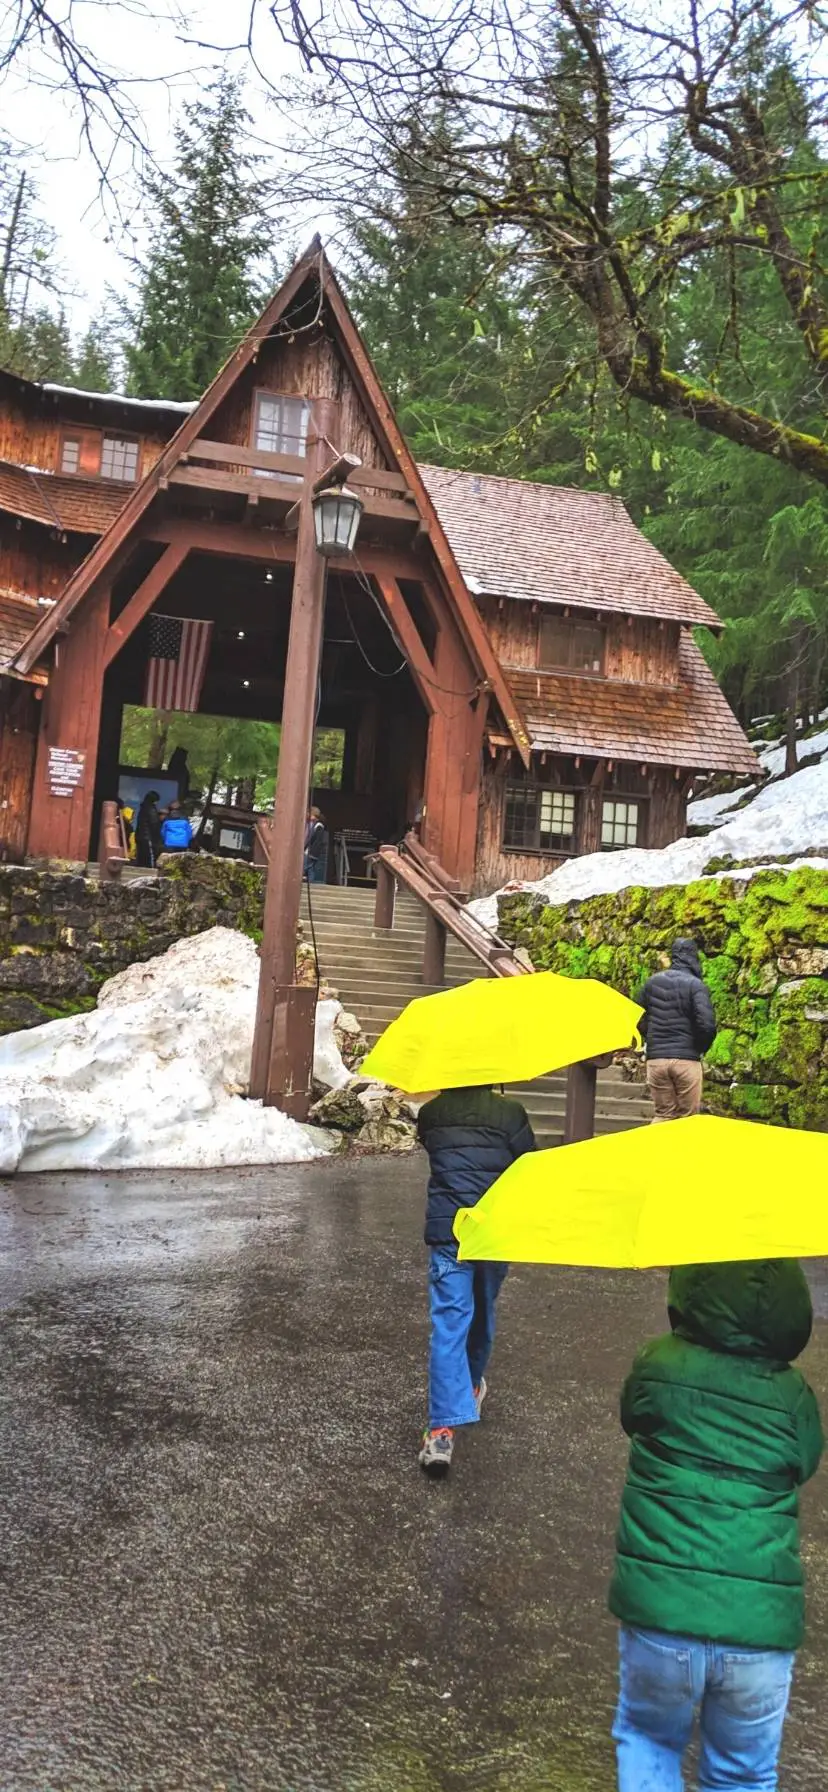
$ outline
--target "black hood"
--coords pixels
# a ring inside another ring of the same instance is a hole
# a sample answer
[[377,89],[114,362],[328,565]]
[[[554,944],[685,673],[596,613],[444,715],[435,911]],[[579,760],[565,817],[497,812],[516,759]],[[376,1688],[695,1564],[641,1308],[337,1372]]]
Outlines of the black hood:
[[755,1355],[786,1363],[793,1361],[805,1347],[811,1334],[813,1317],[810,1292],[800,1265],[794,1260],[780,1259],[686,1265],[671,1271],[668,1297],[671,1325],[678,1334],[694,1342],[734,1355]]
[[697,947],[692,939],[679,939],[674,942],[671,953],[671,962],[672,968],[681,970],[700,978],[702,977],[702,969]]

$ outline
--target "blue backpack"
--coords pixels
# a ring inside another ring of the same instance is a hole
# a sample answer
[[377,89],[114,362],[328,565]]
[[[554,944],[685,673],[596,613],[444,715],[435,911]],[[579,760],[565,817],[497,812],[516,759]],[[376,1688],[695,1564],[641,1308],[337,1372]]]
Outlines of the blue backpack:
[[162,824],[161,834],[164,848],[168,850],[185,850],[189,847],[192,837],[192,829],[189,820],[184,816],[168,817]]

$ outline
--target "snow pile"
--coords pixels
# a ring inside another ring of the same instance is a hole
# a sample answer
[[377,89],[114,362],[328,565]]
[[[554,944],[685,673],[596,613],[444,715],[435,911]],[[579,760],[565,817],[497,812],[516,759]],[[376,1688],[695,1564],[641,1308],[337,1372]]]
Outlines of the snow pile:
[[[782,774],[785,768],[786,748],[784,742],[757,747],[757,755],[764,770],[773,778]],[[810,735],[800,735],[797,740],[797,752],[800,759],[817,755],[828,756],[828,726]]]
[[[241,1098],[248,1084],[260,960],[252,941],[234,930],[219,927],[177,942],[161,957],[129,967],[102,987],[96,1010],[0,1039],[0,1171],[105,1168],[216,1168],[227,1165],[304,1161],[323,1154],[329,1147],[325,1135],[290,1120],[279,1111]],[[349,1080],[332,1035],[340,1004],[331,1001],[318,1004],[314,1071],[319,1081],[338,1088]]]
[[[571,860],[539,882],[508,887],[538,891],[552,904],[580,900],[634,886],[659,887],[691,881],[701,876],[709,860],[727,856],[739,861],[758,860],[771,865],[794,854],[800,862],[814,862],[828,867],[828,760],[807,768],[788,779],[762,787],[748,806],[723,820],[714,837],[682,838],[663,849],[631,849],[587,855]],[[473,911],[485,925],[497,929],[496,897],[473,903]]]
[[[757,787],[756,782],[749,782],[729,791],[701,797],[689,803],[687,814],[688,824],[693,827],[720,828],[728,817]],[[752,742],[764,777],[778,779],[784,774],[786,755],[785,741],[784,737]],[[800,761],[813,759],[828,760],[828,710],[820,713],[819,722],[827,724],[808,735],[800,733],[797,740],[797,750]]]

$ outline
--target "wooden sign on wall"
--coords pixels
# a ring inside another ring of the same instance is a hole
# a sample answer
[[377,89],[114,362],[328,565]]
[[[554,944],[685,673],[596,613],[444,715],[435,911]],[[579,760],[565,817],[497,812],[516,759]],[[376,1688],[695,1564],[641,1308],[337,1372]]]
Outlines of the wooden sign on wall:
[[75,749],[50,746],[48,752],[48,778],[50,794],[55,797],[71,797],[75,790],[84,786],[85,754]]

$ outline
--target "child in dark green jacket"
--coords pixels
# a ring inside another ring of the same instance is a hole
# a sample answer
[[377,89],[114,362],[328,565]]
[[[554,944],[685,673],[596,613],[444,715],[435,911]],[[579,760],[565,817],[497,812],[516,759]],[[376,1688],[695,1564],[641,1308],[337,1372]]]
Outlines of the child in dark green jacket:
[[615,1725],[619,1792],[682,1792],[681,1764],[698,1708],[701,1722],[700,1792],[726,1787],[765,1792],[777,1787],[777,1764],[794,1660],[804,1627],[803,1577],[799,1549],[798,1489],[818,1467],[824,1441],[816,1399],[802,1375],[790,1365],[806,1345],[813,1325],[809,1289],[798,1263],[780,1260],[684,1266],[671,1272],[668,1299],[672,1332],[643,1347],[622,1393],[622,1425],[632,1440],[609,1606],[620,1621],[621,1689]]

